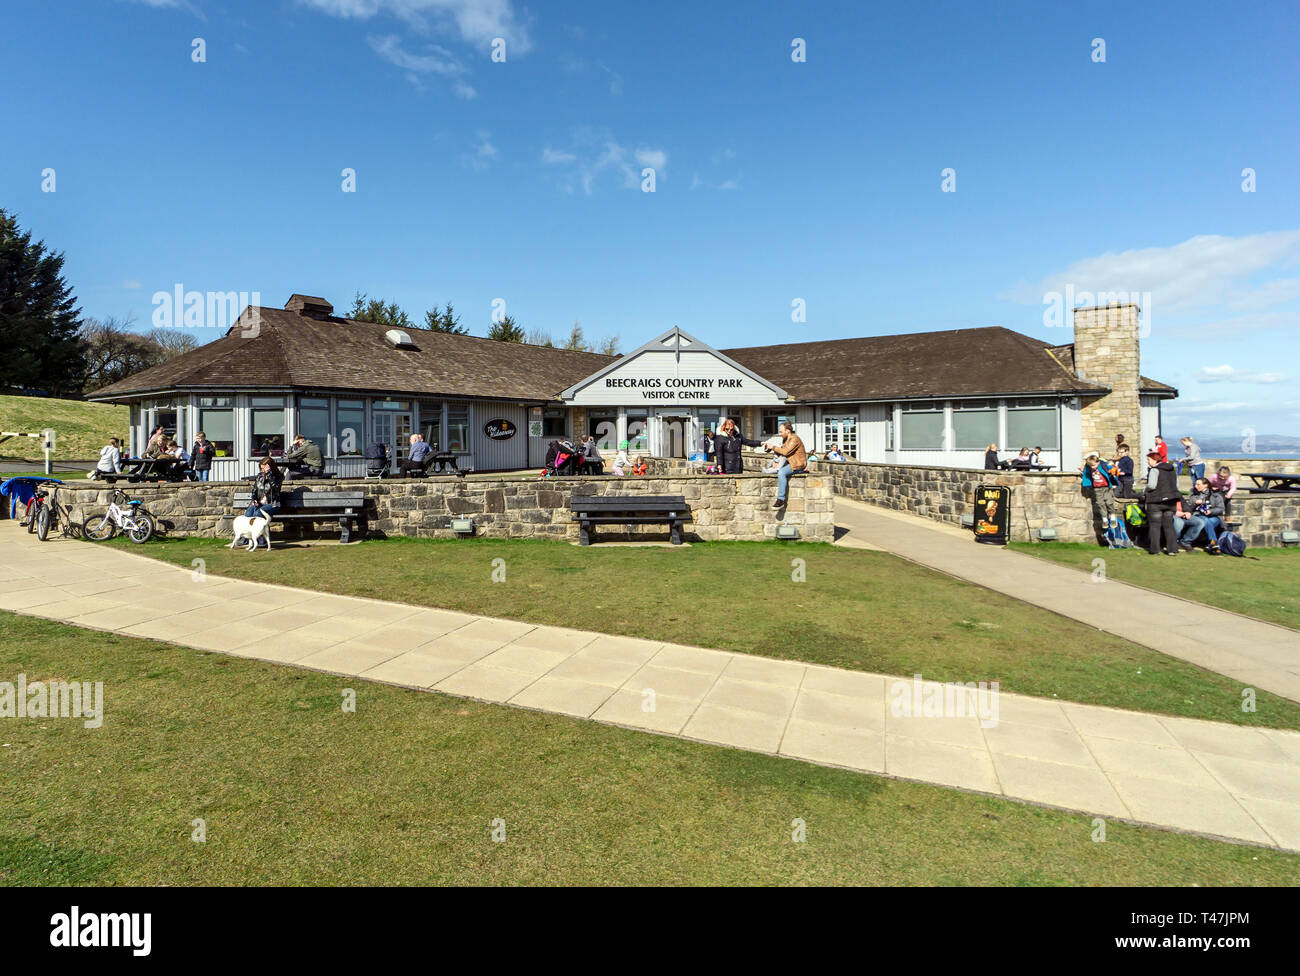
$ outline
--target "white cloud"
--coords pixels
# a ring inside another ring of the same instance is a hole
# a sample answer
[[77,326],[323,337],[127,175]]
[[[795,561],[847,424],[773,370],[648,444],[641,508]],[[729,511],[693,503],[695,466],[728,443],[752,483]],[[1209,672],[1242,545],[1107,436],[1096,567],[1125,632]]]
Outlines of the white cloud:
[[1077,292],[1151,292],[1152,302],[1164,313],[1224,305],[1240,310],[1267,307],[1300,294],[1297,286],[1274,283],[1254,284],[1249,279],[1261,273],[1300,265],[1300,229],[1234,237],[1199,235],[1174,246],[1135,249],[1083,259],[1035,284],[1021,283],[997,297],[1024,304],[1039,304],[1048,292],[1064,293],[1069,285]]
[[299,3],[331,16],[365,21],[384,15],[392,16],[418,31],[437,31],[456,34],[465,42],[486,48],[497,36],[506,39],[506,57],[527,52],[533,45],[528,23],[516,11],[511,0],[298,0]]
[[542,158],[542,162],[548,164],[565,164],[575,162],[577,158],[574,153],[552,149],[549,145],[543,149]]
[[127,1],[159,9],[175,9],[187,11],[205,22],[206,18],[200,9],[190,0],[129,0]]
[[464,165],[477,170],[486,169],[498,154],[498,150],[491,141],[490,133],[485,130],[480,130],[476,133],[477,143],[472,153],[463,154],[461,158]]
[[570,193],[580,188],[585,195],[591,195],[599,181],[609,175],[617,175],[625,188],[639,188],[642,167],[654,167],[658,180],[666,179],[665,172],[668,165],[668,154],[664,149],[642,146],[633,150],[613,139],[606,133],[588,128],[580,128],[573,133],[573,146],[569,149],[556,149],[549,145],[543,150],[542,161],[553,166],[560,174],[562,189]]
[[662,150],[652,150],[640,149],[636,151],[635,157],[638,164],[655,168],[657,170],[665,168],[668,160],[667,153]]
[[403,48],[401,40],[395,35],[373,36],[367,38],[370,47],[382,58],[407,72],[406,77],[418,90],[425,90],[420,75],[435,75],[453,79],[453,89],[461,98],[472,99],[477,94],[474,88],[463,79],[466,69],[452,52],[438,45],[430,44],[424,46],[425,53],[412,53]]
[[1239,369],[1226,364],[1224,365],[1201,368],[1197,377],[1200,381],[1209,383],[1226,381],[1231,382],[1245,382],[1267,384],[1283,383],[1290,379],[1284,373],[1260,372],[1249,369]]
[[123,281],[121,287],[126,290],[139,290],[142,286],[140,282],[136,280],[128,280]]

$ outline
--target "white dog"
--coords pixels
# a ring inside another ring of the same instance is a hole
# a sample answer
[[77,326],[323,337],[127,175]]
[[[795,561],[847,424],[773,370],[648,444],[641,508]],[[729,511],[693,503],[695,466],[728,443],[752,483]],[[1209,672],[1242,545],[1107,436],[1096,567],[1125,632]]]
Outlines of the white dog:
[[257,550],[259,540],[265,540],[267,552],[271,549],[269,525],[271,521],[263,516],[249,517],[245,515],[239,515],[233,519],[233,529],[234,537],[229,548],[233,549],[242,539],[247,539],[246,550],[251,551]]

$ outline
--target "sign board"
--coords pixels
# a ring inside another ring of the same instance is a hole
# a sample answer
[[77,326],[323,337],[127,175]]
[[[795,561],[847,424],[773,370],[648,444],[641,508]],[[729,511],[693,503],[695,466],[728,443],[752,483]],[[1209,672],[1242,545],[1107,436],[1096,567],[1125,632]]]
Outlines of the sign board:
[[974,534],[977,542],[996,545],[1006,545],[1009,540],[1010,518],[1010,504],[1011,488],[1003,486],[979,485],[975,490],[974,503]]
[[543,436],[543,422],[540,420],[529,421],[529,437],[539,438]]
[[490,440],[506,440],[512,438],[517,432],[517,426],[508,419],[499,418],[488,421],[483,427],[484,433]]

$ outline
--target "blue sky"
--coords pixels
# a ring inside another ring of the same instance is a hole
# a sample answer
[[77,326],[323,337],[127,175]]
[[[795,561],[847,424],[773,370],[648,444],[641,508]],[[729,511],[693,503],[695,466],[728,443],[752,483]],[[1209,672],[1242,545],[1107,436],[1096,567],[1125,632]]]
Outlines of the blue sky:
[[[0,56],[8,98],[1,105],[0,204],[68,257],[67,271],[89,316],[129,315],[147,329],[158,290],[258,292],[270,306],[301,290],[346,306],[357,289],[401,303],[413,316],[450,299],[474,332],[485,333],[495,298],[524,326],[564,334],[577,319],[589,335],[616,334],[628,350],[675,324],[720,347],[998,324],[1060,342],[1069,332],[1043,325],[1043,295],[1066,289],[1138,293],[1151,330],[1143,345],[1144,372],[1181,388],[1182,398],[1166,410],[1166,435],[1300,434],[1300,77],[1296,4],[791,3],[524,4],[510,0],[55,0],[4,6]],[[793,300],[806,301],[807,322],[791,322]],[[806,62],[791,60],[793,38],[806,40]],[[641,191],[644,167],[655,169],[655,193]],[[356,170],[356,192],[342,192],[344,168]],[[955,192],[942,192],[943,169],[955,170]],[[505,39],[505,62],[491,60],[496,37]],[[44,170],[54,169],[55,192],[41,192]],[[1242,192],[1244,169],[1255,171],[1255,192]],[[207,60],[193,61],[194,39],[202,38]]]

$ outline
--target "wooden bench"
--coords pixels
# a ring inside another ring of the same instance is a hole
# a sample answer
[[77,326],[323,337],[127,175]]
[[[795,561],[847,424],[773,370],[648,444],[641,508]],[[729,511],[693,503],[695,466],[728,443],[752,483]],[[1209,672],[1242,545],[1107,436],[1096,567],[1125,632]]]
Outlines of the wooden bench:
[[[272,517],[272,521],[295,520],[323,521],[337,519],[341,529],[341,542],[348,543],[351,539],[351,527],[355,522],[362,539],[365,535],[366,520],[364,512],[365,492],[360,490],[350,491],[314,491],[304,488],[283,488],[281,494],[279,509]],[[234,493],[234,506],[242,512],[251,503],[252,493],[247,491]]]
[[572,497],[568,506],[580,524],[580,542],[582,546],[590,545],[595,525],[603,524],[620,524],[630,527],[635,524],[669,524],[672,545],[682,544],[682,524],[690,514],[684,496],[664,496],[637,493],[621,495],[585,495]]

